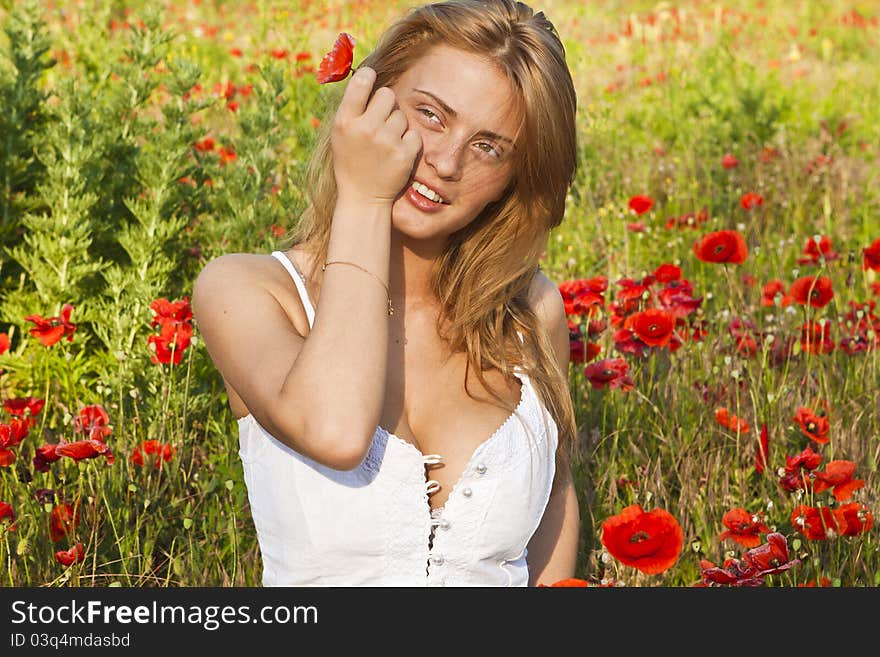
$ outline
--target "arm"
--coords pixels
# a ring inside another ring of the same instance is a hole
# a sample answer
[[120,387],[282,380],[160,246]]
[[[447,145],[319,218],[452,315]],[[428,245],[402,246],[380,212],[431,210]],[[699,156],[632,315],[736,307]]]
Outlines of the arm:
[[[540,524],[528,544],[527,562],[529,566],[529,586],[541,584],[549,585],[559,580],[574,577],[579,545],[580,521],[578,501],[570,468],[568,472],[559,472],[556,477],[563,477],[551,495]],[[561,295],[555,284],[540,271],[535,277],[536,281],[533,285],[533,292],[538,299],[534,305],[536,313],[551,339],[561,369],[568,380],[570,352],[568,324]]]
[[[207,263],[194,282],[191,305],[200,335],[217,370],[241,397],[250,413],[273,437],[292,449],[328,467],[345,470],[356,467],[368,449],[372,433],[364,430],[365,404],[381,404],[388,322],[384,289],[370,277],[351,267],[329,267],[326,271],[313,327],[307,338],[297,332],[271,283],[274,276],[270,268],[281,268],[274,258],[263,260],[252,255],[226,254]],[[345,224],[347,244],[340,238],[334,248],[344,252],[342,246],[355,250],[354,236],[371,245],[359,258],[340,258],[363,262],[370,258],[388,258],[388,218],[367,216],[366,211],[344,210],[338,203],[332,231]],[[353,313],[361,320],[354,331],[348,318]],[[363,220],[357,233],[353,223]],[[368,264],[378,271],[378,262]]]

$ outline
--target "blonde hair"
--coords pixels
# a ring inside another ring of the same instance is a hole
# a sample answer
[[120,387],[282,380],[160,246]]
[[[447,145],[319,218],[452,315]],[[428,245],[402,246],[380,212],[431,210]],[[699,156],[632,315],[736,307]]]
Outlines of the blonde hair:
[[[437,331],[445,324],[450,329],[442,334],[453,353],[466,352],[480,382],[507,409],[505,402],[487,384],[481,372],[496,368],[508,378],[517,366],[527,374],[558,428],[554,490],[569,472],[571,451],[578,433],[567,375],[560,372],[552,344],[529,305],[528,294],[551,230],[563,220],[566,195],[576,168],[577,149],[575,128],[576,96],[565,58],[564,48],[551,21],[525,4],[508,0],[452,0],[412,8],[384,32],[374,50],[361,62],[378,73],[374,89],[391,85],[416,61],[435,45],[447,45],[491,60],[510,81],[518,94],[523,121],[516,143],[517,156],[511,185],[497,202],[488,204],[472,222],[449,236],[444,252],[436,259],[429,284],[442,308]],[[308,207],[285,241],[288,248],[308,241],[316,262],[326,261],[336,193],[330,142],[331,120],[324,120],[307,174]]]

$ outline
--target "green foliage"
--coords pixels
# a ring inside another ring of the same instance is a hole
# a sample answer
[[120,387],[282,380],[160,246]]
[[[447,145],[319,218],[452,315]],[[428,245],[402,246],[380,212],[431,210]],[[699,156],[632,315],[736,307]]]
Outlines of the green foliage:
[[[44,104],[48,93],[39,88],[40,79],[53,62],[46,57],[51,42],[45,26],[39,19],[40,5],[36,0],[27,0],[15,5],[4,24],[4,32],[8,40],[0,51],[0,106],[4,110],[0,115],[0,246],[4,249],[15,242],[21,234],[21,221],[24,213],[35,208],[36,204],[31,195],[42,174],[42,165],[33,153],[33,145],[46,120]],[[6,276],[0,279],[0,294],[7,290],[6,282],[17,276],[18,271],[13,267],[5,267]],[[0,269],[6,260],[4,254],[0,254]]]

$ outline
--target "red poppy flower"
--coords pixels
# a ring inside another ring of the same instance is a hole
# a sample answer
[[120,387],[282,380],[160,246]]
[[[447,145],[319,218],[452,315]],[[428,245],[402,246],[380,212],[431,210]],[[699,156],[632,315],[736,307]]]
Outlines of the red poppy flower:
[[69,342],[73,340],[73,334],[76,330],[77,326],[69,321],[73,306],[68,303],[63,306],[60,316],[48,318],[44,318],[40,315],[34,314],[26,316],[24,320],[34,322],[35,327],[29,330],[30,334],[38,338],[43,345],[48,347],[53,345],[65,336]]
[[652,308],[644,311],[635,313],[626,318],[624,327],[629,329],[644,343],[649,346],[658,347],[667,345],[673,336],[675,325],[675,318],[672,314],[662,310]]
[[233,147],[226,148],[221,146],[217,148],[217,153],[220,159],[220,163],[225,164],[230,162],[234,162],[237,158],[237,155]]
[[219,82],[214,84],[213,91],[214,95],[219,98],[221,97],[228,100],[234,97],[236,92],[236,86],[230,81],[228,80],[224,83]]
[[638,338],[633,331],[627,328],[624,328],[614,332],[612,337],[615,349],[619,352],[623,354],[629,353],[637,357],[645,356],[649,347]]
[[743,556],[743,562],[749,567],[755,570],[762,577],[783,572],[800,563],[800,560],[791,560],[786,539],[781,533],[773,532],[768,534],[766,543],[757,547],[748,550]]
[[695,312],[699,309],[702,303],[702,297],[693,298],[693,291],[691,283],[685,280],[672,280],[657,294],[657,300],[660,309],[670,313],[677,320],[683,319]]
[[809,447],[796,456],[785,456],[785,466],[779,473],[779,484],[784,489],[790,492],[801,490],[812,490],[814,477],[812,471],[816,469],[822,461],[822,455],[815,452]]
[[869,531],[873,525],[873,515],[869,509],[862,503],[853,502],[841,506],[835,510],[839,526],[843,535],[850,536],[854,536]]
[[831,353],[835,347],[835,343],[830,338],[830,323],[826,322],[822,323],[811,321],[802,325],[801,330],[801,348],[805,353],[816,354],[824,354]]
[[798,505],[792,512],[790,520],[793,527],[805,537],[810,540],[824,540],[840,535],[840,528],[838,520],[833,510],[827,507],[812,507],[805,505]]
[[31,423],[29,418],[24,419],[18,418],[11,418],[9,423],[0,423],[0,448],[7,449],[17,446],[28,434]]
[[700,563],[703,586],[757,587],[763,585],[765,576],[783,572],[801,563],[799,559],[790,559],[787,542],[784,536],[776,531],[767,535],[767,543],[748,550],[741,559],[727,559],[721,567],[716,567],[709,561],[703,559]]
[[584,340],[579,336],[570,340],[570,361],[577,363],[586,363],[592,360],[601,353],[601,345],[593,342],[587,342],[586,351],[584,347]]
[[726,169],[734,168],[739,164],[739,160],[736,157],[729,153],[727,153],[721,158],[722,166]]
[[628,202],[628,208],[637,215],[642,215],[650,210],[654,203],[654,199],[648,196],[642,195],[637,195],[630,198]]
[[880,272],[880,237],[869,246],[863,249],[863,269],[866,270],[871,269],[871,270]]
[[715,411],[714,417],[717,423],[730,430],[737,433],[746,433],[750,431],[750,427],[747,421],[735,415],[730,414],[726,407],[718,407]]
[[38,415],[45,404],[45,398],[24,397],[26,398],[12,398],[4,401],[4,408],[9,414],[18,417],[24,417],[27,415],[31,417]]
[[566,314],[579,315],[589,315],[594,313],[595,309],[603,307],[605,303],[604,293],[608,285],[607,278],[603,276],[598,276],[593,278],[565,282],[560,287],[566,311]]
[[181,300],[170,302],[165,298],[160,298],[155,300],[150,304],[150,308],[154,311],[154,316],[150,323],[151,327],[167,323],[178,324],[191,321],[193,316],[190,303],[189,297],[186,296]]
[[765,284],[762,289],[762,306],[767,307],[771,307],[775,305],[777,297],[779,298],[779,305],[784,308],[791,304],[793,298],[785,293],[785,287],[782,280],[774,279]]
[[682,275],[682,271],[680,267],[667,263],[663,263],[652,273],[657,282],[664,284],[680,280]]
[[288,55],[288,50],[281,48],[277,48],[270,51],[271,57],[281,60],[286,59]]
[[8,519],[9,523],[14,523],[16,517],[13,508],[10,504],[0,501],[0,525],[2,525],[5,519]]
[[668,217],[664,225],[664,229],[671,229],[675,227],[682,229],[690,228],[695,229],[699,227],[699,224],[709,221],[709,216],[707,208],[703,208],[698,213],[690,212],[677,217]]
[[83,562],[85,558],[84,546],[81,542],[77,542],[73,547],[68,550],[63,550],[55,552],[55,560],[64,566],[67,567],[75,563]]
[[747,192],[740,197],[740,205],[747,211],[763,204],[764,200],[762,196],[755,192]]
[[651,297],[651,287],[655,282],[654,276],[650,275],[642,279],[638,280],[630,278],[625,278],[618,280],[616,284],[621,288],[617,294],[617,302],[620,305],[614,309],[618,314],[624,314],[635,311],[644,303],[650,303]]
[[768,430],[766,425],[762,425],[760,433],[758,446],[756,451],[755,462],[755,469],[758,474],[762,474],[766,467],[768,460],[769,447]]
[[178,325],[171,323],[162,324],[159,335],[149,335],[147,341],[154,351],[150,361],[154,364],[168,364],[172,362],[176,365],[180,363],[184,350],[189,346],[193,331],[192,326],[186,323]]
[[333,48],[323,58],[318,68],[317,75],[317,83],[322,84],[343,80],[348,76],[351,70],[355,41],[351,35],[343,32],[339,34]]
[[820,465],[823,458],[821,454],[815,453],[809,445],[799,454],[793,457],[786,456],[786,464],[784,468],[786,472],[796,472],[802,469],[810,470],[814,470]]
[[760,533],[770,533],[770,528],[762,522],[763,513],[752,514],[742,508],[733,508],[725,513],[722,519],[723,523],[728,529],[720,534],[719,539],[723,540],[728,538],[747,548],[758,547],[761,543]]
[[699,241],[694,244],[693,249],[698,259],[704,262],[717,263],[727,263],[740,264],[744,262],[748,253],[747,245],[743,237],[737,230],[723,230],[707,234]]
[[854,474],[856,465],[854,461],[840,460],[835,460],[827,463],[825,471],[816,471],[813,486],[813,492],[819,493],[833,487],[833,496],[839,501],[845,501],[851,498],[854,491],[864,487],[864,481],[852,478]]
[[799,407],[794,418],[803,434],[809,438],[820,444],[827,444],[830,440],[829,436],[830,424],[828,418],[823,415],[818,415],[809,408],[805,407]]
[[200,152],[209,152],[214,150],[215,146],[215,140],[210,137],[206,137],[201,140],[194,143],[195,149]]
[[607,386],[612,389],[619,388],[623,391],[627,392],[634,389],[634,384],[631,378],[627,374],[629,366],[625,360],[617,358],[615,359],[603,359],[587,366],[584,370],[584,375],[591,383],[594,389],[600,389]]
[[43,446],[36,448],[33,460],[33,466],[36,471],[45,472],[49,472],[49,464],[54,462],[60,459],[62,456],[56,453],[56,449],[57,445],[53,444],[45,444]]
[[790,294],[795,303],[802,305],[809,305],[817,308],[821,308],[828,304],[833,297],[832,281],[828,278],[823,276],[816,277],[810,276],[805,276],[798,279],[792,283],[790,290]]
[[4,353],[9,350],[10,344],[10,340],[9,336],[5,331],[0,334],[0,356]]
[[832,581],[826,577],[823,577],[811,580],[807,582],[797,584],[797,587],[832,587]]
[[602,543],[611,555],[625,565],[634,567],[646,574],[660,574],[676,564],[683,544],[683,531],[676,519],[668,511],[658,508],[646,513],[639,504],[627,506],[619,515],[609,517],[602,524]]
[[144,466],[144,456],[153,456],[152,463],[155,468],[160,468],[164,462],[170,462],[174,453],[174,448],[169,444],[162,443],[156,440],[148,440],[141,443],[132,454],[131,461],[136,465],[140,467]]
[[103,441],[97,440],[87,439],[70,443],[64,442],[58,444],[55,450],[57,455],[70,457],[76,462],[101,456],[105,457],[108,465],[115,463],[115,458],[107,445]]
[[86,433],[90,439],[104,442],[106,437],[112,433],[112,428],[106,424],[109,422],[109,417],[101,404],[84,406],[73,420],[75,433]]
[[839,253],[833,250],[830,239],[826,236],[821,236],[818,241],[812,237],[808,239],[805,245],[803,255],[797,259],[797,264],[817,264],[821,261],[830,262],[840,258]]
[[52,542],[57,542],[62,538],[75,532],[81,517],[81,509],[77,503],[76,507],[68,503],[63,503],[53,507],[50,517],[50,538]]
[[568,578],[559,580],[549,585],[542,584],[538,584],[537,587],[588,587],[591,585],[586,580],[574,578]]

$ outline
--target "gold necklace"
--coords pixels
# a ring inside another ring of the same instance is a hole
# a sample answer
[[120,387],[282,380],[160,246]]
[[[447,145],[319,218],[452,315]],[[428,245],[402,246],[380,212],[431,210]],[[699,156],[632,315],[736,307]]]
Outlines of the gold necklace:
[[[307,279],[300,270],[295,262],[291,256],[290,260],[296,272],[302,280],[307,289]],[[397,344],[403,344],[404,346],[408,344],[408,340],[404,337],[402,343],[400,338],[394,338],[394,342]]]

